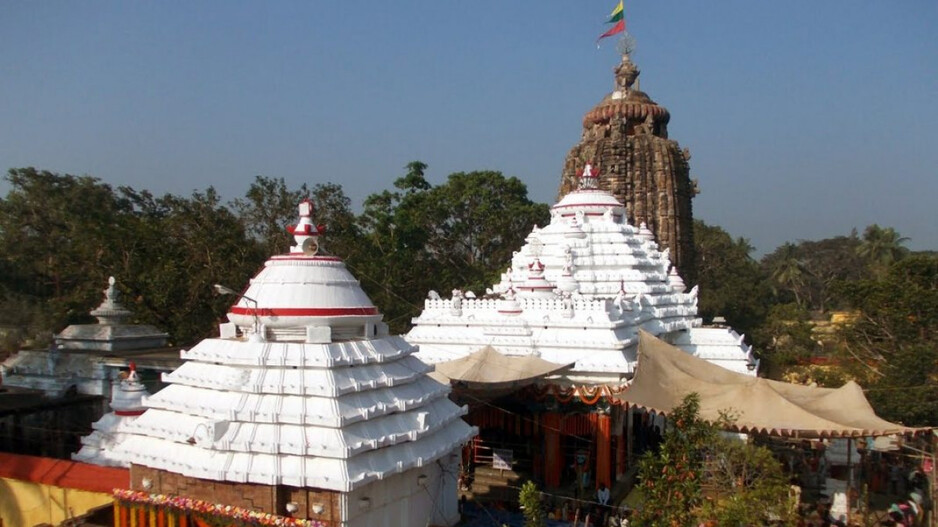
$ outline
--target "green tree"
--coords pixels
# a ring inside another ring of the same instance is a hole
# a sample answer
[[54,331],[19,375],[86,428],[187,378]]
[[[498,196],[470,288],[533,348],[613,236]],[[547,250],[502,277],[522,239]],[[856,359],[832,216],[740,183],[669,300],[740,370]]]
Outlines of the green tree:
[[237,290],[246,287],[249,278],[255,274],[267,256],[261,245],[248,236],[242,223],[220,199],[212,187],[203,192],[194,192],[190,198],[167,195],[156,199],[147,192],[136,192],[131,189],[121,190],[133,203],[135,223],[131,235],[133,243],[126,246],[124,270],[120,274],[121,282],[134,302],[132,307],[140,321],[147,322],[167,331],[175,343],[188,344],[210,335],[235,298],[214,296],[212,285],[219,283]]
[[875,273],[883,275],[892,263],[901,259],[908,254],[908,250],[902,245],[908,241],[908,237],[903,237],[891,227],[883,228],[876,224],[872,224],[865,229],[861,243],[857,248],[857,254],[866,260]]
[[406,332],[410,318],[418,313],[429,289],[447,291],[453,288],[480,290],[495,281],[499,271],[509,264],[513,250],[519,247],[535,224],[544,224],[550,219],[547,205],[533,203],[528,199],[526,186],[515,178],[506,178],[501,173],[488,171],[451,174],[445,183],[434,187],[427,182],[424,175],[426,164],[414,162],[407,165],[405,175],[395,181],[396,192],[386,191],[368,196],[359,224],[363,233],[362,252],[370,257],[355,260],[353,264],[365,288],[377,305],[381,306],[393,331]]
[[526,481],[522,486],[520,493],[519,500],[525,518],[524,527],[544,527],[546,524],[543,511],[541,505],[541,495],[536,486],[532,481]]
[[673,409],[669,417],[669,426],[665,433],[663,442],[658,452],[645,452],[639,463],[638,475],[645,500],[635,520],[635,525],[652,527],[663,526],[688,526],[697,524],[703,499],[701,483],[706,463],[706,449],[717,437],[715,428],[699,418],[699,396],[695,392],[686,396],[681,405]]
[[700,289],[698,307],[700,315],[708,321],[717,316],[723,316],[731,326],[742,332],[750,332],[762,323],[771,300],[771,293],[764,275],[759,266],[750,256],[753,249],[747,240],[740,238],[735,239],[721,227],[708,225],[699,219],[694,221],[694,233],[697,273]]
[[867,387],[870,401],[880,416],[912,426],[938,426],[938,257],[927,255],[914,255],[893,263],[880,278],[839,283],[839,291],[856,311],[856,321],[842,327],[840,352],[845,366]]
[[325,227],[323,250],[327,253],[337,256],[346,260],[353,260],[368,256],[361,254],[362,248],[362,237],[358,224],[358,220],[351,208],[351,202],[340,185],[332,183],[315,184],[311,190],[311,199],[315,208],[315,221]]
[[64,175],[28,168],[10,170],[5,179],[12,186],[6,197],[0,200],[0,250],[3,272],[0,279],[0,323],[27,328],[22,336],[48,338],[68,324],[93,320],[88,312],[101,301],[100,292],[109,275],[121,267],[120,248],[127,243],[126,221],[130,213],[130,204],[115,193],[111,187],[92,177]]
[[639,483],[645,499],[634,525],[651,527],[668,526],[680,527],[698,525],[701,521],[712,520],[721,525],[763,525],[772,515],[788,525],[792,521],[787,482],[781,466],[768,450],[719,434],[719,428],[729,426],[729,418],[720,423],[709,423],[699,419],[699,395],[691,392],[668,416],[668,427],[658,453],[647,452],[639,462]]
[[297,221],[297,207],[300,202],[310,198],[311,191],[304,182],[298,189],[289,189],[283,178],[271,178],[257,175],[243,198],[235,199],[232,203],[232,208],[249,236],[261,244],[265,254],[274,255],[286,252],[292,243],[292,238],[284,227]]
[[792,294],[796,303],[800,306],[804,305],[803,300],[803,291],[808,281],[809,274],[804,261],[800,256],[798,247],[791,243],[785,243],[773,253],[774,258],[770,258],[771,264],[770,276],[777,296],[780,290],[784,290]]
[[446,287],[460,287],[478,291],[493,283],[511,260],[513,252],[519,248],[535,225],[545,225],[549,220],[549,206],[528,200],[527,187],[517,178],[504,176],[498,171],[455,172],[449,176],[446,183],[430,190],[424,204],[427,212],[428,250],[441,273],[439,277]]
[[283,178],[272,178],[257,176],[243,198],[235,199],[231,204],[232,209],[242,223],[246,232],[261,246],[263,253],[269,256],[287,252],[294,242],[286,227],[297,223],[298,217],[298,204],[305,200],[310,200],[314,208],[314,222],[325,227],[323,250],[342,258],[349,258],[358,252],[360,237],[356,223],[357,219],[351,208],[351,202],[340,185],[332,183],[319,183],[310,188],[305,183],[296,189],[289,189]]
[[779,303],[789,303],[794,301],[809,311],[824,312],[829,309],[841,307],[840,299],[834,294],[833,284],[838,281],[861,279],[869,276],[869,271],[866,263],[857,253],[860,243],[855,231],[848,236],[839,236],[815,241],[802,240],[797,243],[786,243],[761,259],[760,266],[770,278],[776,298]]
[[362,234],[361,257],[352,258],[348,265],[356,274],[372,300],[380,308],[393,332],[402,333],[408,328],[410,319],[418,313],[422,305],[422,300],[432,285],[434,271],[427,247],[428,234],[424,209],[424,203],[430,186],[424,178],[425,163],[413,162],[406,165],[407,172],[394,183],[398,191],[385,191],[371,195],[365,200],[363,212],[358,221]]
[[810,288],[808,292],[809,308],[823,312],[830,308],[842,308],[841,299],[835,294],[834,285],[838,281],[863,279],[869,277],[869,270],[857,252],[860,241],[855,230],[848,236],[840,236],[814,241],[804,241],[798,244],[810,278]]
[[763,364],[761,370],[771,378],[779,378],[784,369],[806,361],[820,352],[821,348],[813,336],[813,326],[810,322],[810,315],[805,308],[795,303],[772,305],[763,325],[754,332],[754,340],[758,347]]
[[709,499],[704,501],[701,516],[720,525],[734,526],[739,525],[765,525],[770,518],[780,521],[782,525],[796,525],[795,505],[790,497],[788,480],[780,463],[767,448],[756,446],[735,438],[719,437],[711,447],[703,477],[705,493]]

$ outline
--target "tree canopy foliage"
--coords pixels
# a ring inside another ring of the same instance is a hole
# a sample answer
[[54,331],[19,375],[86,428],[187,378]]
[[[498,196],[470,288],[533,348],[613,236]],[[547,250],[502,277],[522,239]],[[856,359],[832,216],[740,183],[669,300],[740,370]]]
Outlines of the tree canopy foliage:
[[760,265],[765,273],[769,276],[776,303],[788,303],[793,302],[808,310],[824,311],[844,307],[832,289],[835,283],[846,280],[856,280],[868,277],[871,272],[869,266],[860,253],[861,242],[854,232],[849,236],[841,236],[815,241],[787,242],[761,259]]
[[705,422],[699,418],[699,394],[691,393],[669,415],[668,426],[658,451],[647,451],[640,460],[638,475],[644,502],[634,524],[640,527],[697,525],[706,521],[715,521],[717,525],[764,525],[771,516],[786,526],[793,520],[787,481],[779,463],[768,450],[719,434],[719,424]]
[[317,222],[327,227],[323,251],[343,257],[396,331],[405,331],[430,288],[479,288],[505,264],[534,224],[548,221],[548,206],[531,202],[521,181],[490,171],[452,174],[446,183],[433,187],[424,178],[425,163],[408,163],[406,174],[395,182],[396,191],[379,192],[368,197],[362,215],[355,215],[341,185],[327,183],[290,189],[282,178],[256,177],[243,196],[226,203],[212,187],[185,197],[172,195],[154,196],[149,191],[122,187],[116,189],[92,177],[64,175],[28,168],[10,170],[6,177],[12,189],[0,201],[0,325],[11,328],[7,351],[13,351],[25,337],[40,345],[68,324],[92,321],[89,313],[101,300],[101,289],[113,274],[138,322],[153,324],[169,333],[176,344],[189,344],[209,335],[233,300],[212,295],[212,284],[220,283],[235,289],[243,288],[269,256],[286,252],[293,241],[284,228],[296,221],[296,204],[307,198],[314,203]]
[[395,181],[396,192],[386,191],[367,197],[361,223],[367,257],[353,261],[367,291],[378,305],[385,307],[386,319],[394,331],[406,330],[412,316],[418,315],[428,291],[434,289],[445,291],[454,288],[482,291],[510,261],[512,251],[519,247],[535,224],[544,225],[549,219],[549,207],[529,201],[526,187],[520,180],[492,171],[462,172],[451,174],[444,185],[432,186],[424,177],[425,163],[413,162],[407,165],[405,175]]
[[[18,348],[27,337],[37,346],[70,323],[91,322],[88,312],[101,301],[101,290],[109,275],[115,276],[138,320],[168,331],[176,344],[189,344],[211,334],[233,299],[212,295],[212,283],[242,289],[269,256],[287,251],[292,242],[284,227],[296,221],[296,204],[306,198],[314,203],[317,222],[327,227],[323,251],[342,257],[396,333],[406,332],[429,290],[469,289],[479,292],[494,283],[533,226],[549,222],[549,206],[531,202],[524,183],[495,171],[456,172],[437,186],[426,180],[426,164],[414,160],[389,189],[370,194],[357,215],[340,184],[324,183],[290,188],[283,179],[257,175],[242,197],[225,202],[212,187],[185,196],[154,196],[147,190],[111,186],[93,177],[65,175],[29,168],[11,169],[5,177],[11,189],[0,200],[0,312],[5,352]],[[913,253],[903,246],[907,240],[892,228],[871,224],[862,232],[820,240],[788,242],[756,262],[750,242],[699,220],[694,222],[700,315],[707,323],[720,315],[734,328],[748,336],[772,376],[818,359],[829,360],[837,374],[812,376],[820,384],[854,378],[867,388],[877,412],[910,425],[935,424],[938,347],[934,333],[938,316],[935,280],[938,253]],[[847,312],[846,323],[821,331],[832,309]]]
[[742,333],[747,333],[760,325],[766,316],[771,294],[764,275],[756,261],[751,258],[752,246],[743,238],[734,238],[721,227],[708,225],[699,219],[694,221],[694,238],[696,246],[696,261],[699,290],[698,312],[705,321],[710,322],[717,316],[723,316],[727,323]]
[[[785,243],[756,262],[749,257],[752,249],[747,240],[733,237],[723,229],[697,220],[694,226],[700,289],[699,312],[705,321],[721,314],[730,326],[748,334],[763,362],[762,373],[775,377],[816,382],[823,386],[838,386],[851,377],[868,389],[868,397],[879,415],[911,425],[934,425],[938,410],[935,384],[938,380],[938,350],[933,331],[938,314],[933,277],[938,258],[934,253],[913,253],[902,246],[907,240],[892,228],[869,225],[861,237],[855,231],[845,236]],[[841,322],[831,323],[832,311],[840,311]]]
[[842,360],[869,389],[869,398],[881,416],[910,425],[938,426],[938,256],[914,255],[893,263],[881,278],[839,283],[839,291],[855,310],[856,320],[840,329]]

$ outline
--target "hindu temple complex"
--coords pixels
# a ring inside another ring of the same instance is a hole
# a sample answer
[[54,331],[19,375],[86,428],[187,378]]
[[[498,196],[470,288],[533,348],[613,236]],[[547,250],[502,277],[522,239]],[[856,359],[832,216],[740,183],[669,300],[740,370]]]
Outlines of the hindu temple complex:
[[[437,371],[450,378],[471,404],[502,395],[497,405],[475,404],[467,420],[481,428],[480,440],[502,450],[508,445],[531,445],[511,455],[550,489],[569,483],[571,466],[592,485],[611,484],[623,476],[633,453],[633,439],[652,426],[647,415],[635,412],[617,398],[635,374],[640,330],[646,331],[729,370],[752,376],[757,365],[750,347],[744,346],[742,337],[728,328],[702,328],[697,315],[697,289],[688,290],[670,260],[668,249],[661,250],[646,225],[630,225],[626,208],[612,193],[599,187],[600,175],[587,163],[579,177],[579,186],[552,207],[550,224],[532,231],[499,280],[483,295],[456,290],[448,300],[432,294],[406,338],[420,347],[418,357],[437,366]],[[454,367],[468,361],[474,368]],[[496,407],[512,409],[510,414]]]
[[[204,527],[228,525],[293,527],[452,526],[461,521],[459,495],[483,496],[468,480],[482,467],[519,477],[504,488],[531,478],[545,494],[593,506],[599,488],[626,487],[639,455],[661,442],[665,416],[689,392],[702,396],[700,415],[714,423],[729,406],[740,413],[727,431],[827,441],[845,480],[828,486],[846,508],[860,452],[853,440],[919,432],[877,417],[857,384],[850,382],[839,389],[792,385],[756,377],[759,363],[744,338],[730,327],[701,325],[694,268],[691,200],[698,190],[689,177],[689,153],[668,137],[669,112],[637,88],[639,71],[626,52],[615,71],[615,89],[584,116],[582,140],[567,154],[558,198],[547,225],[534,227],[491,287],[484,291],[453,290],[446,296],[430,290],[409,334],[392,336],[381,314],[341,259],[324,251],[325,227],[315,223],[312,203],[300,203],[290,252],[271,256],[242,293],[216,283],[215,291],[237,297],[215,336],[181,352],[166,347],[168,336],[152,326],[127,324],[132,313],[121,304],[114,277],[92,314],[99,323],[68,326],[48,350],[23,351],[2,364],[2,383],[71,404],[52,418],[28,418],[19,408],[0,415],[0,431],[9,430],[15,454],[0,454],[0,477],[64,487],[63,479],[30,481],[51,456],[65,460],[79,491],[93,493],[86,507],[112,514],[114,527]],[[23,451],[28,444],[77,415],[77,397],[87,398],[81,420],[92,425],[78,446],[72,437],[53,450]],[[60,521],[75,521],[64,505]],[[107,397],[112,411],[101,416]]]
[[147,410],[125,428],[127,436],[110,449],[114,457],[130,464],[130,489],[117,495],[117,525],[185,525],[196,518],[214,517],[219,522],[246,520],[263,524],[349,526],[452,525],[459,519],[456,488],[461,447],[477,433],[460,418],[467,412],[447,398],[451,388],[427,376],[430,367],[414,357],[415,346],[389,333],[380,313],[339,258],[320,253],[320,228],[312,223],[312,204],[303,202],[298,224],[290,229],[297,243],[288,254],[271,257],[231,309],[218,337],[207,339],[181,354],[183,365],[163,377],[168,386],[143,401]]
[[660,247],[670,249],[671,260],[682,277],[690,283],[695,283],[692,200],[697,191],[696,183],[689,178],[689,152],[668,136],[669,112],[638,88],[639,70],[626,51],[615,69],[615,89],[584,115],[581,141],[569,151],[564,164],[559,192],[561,196],[577,188],[576,176],[588,162],[601,171],[599,184],[625,205],[628,222],[633,225],[645,224],[654,236]]

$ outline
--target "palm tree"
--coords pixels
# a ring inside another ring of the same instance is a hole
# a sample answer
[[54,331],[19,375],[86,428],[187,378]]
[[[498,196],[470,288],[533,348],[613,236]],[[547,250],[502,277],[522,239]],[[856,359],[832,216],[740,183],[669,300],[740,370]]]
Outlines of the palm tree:
[[880,275],[894,262],[907,255],[908,249],[902,246],[909,238],[903,237],[891,227],[883,228],[876,224],[872,224],[865,229],[862,242],[856,249],[859,256],[866,259],[875,274]]
[[[804,262],[800,257],[798,246],[788,242],[775,251],[775,256],[770,275],[773,282],[773,287],[780,286],[789,290],[794,294],[796,302],[799,306],[802,305],[802,298],[799,292],[804,285],[807,277],[809,273]],[[777,294],[779,289],[775,289]]]

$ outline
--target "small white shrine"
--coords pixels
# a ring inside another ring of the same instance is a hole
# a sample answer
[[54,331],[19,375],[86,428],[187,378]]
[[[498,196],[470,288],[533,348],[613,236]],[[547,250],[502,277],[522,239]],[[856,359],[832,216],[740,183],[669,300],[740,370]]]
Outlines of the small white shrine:
[[61,397],[70,391],[80,394],[110,397],[112,384],[118,371],[107,364],[109,358],[118,359],[133,355],[138,356],[142,351],[165,349],[168,338],[167,334],[150,325],[128,323],[133,313],[122,305],[116,280],[113,276],[109,278],[102,303],[89,314],[97,319],[97,323],[79,324],[70,325],[57,335],[48,349],[32,350],[21,350],[0,364],[0,373],[4,385],[41,390],[49,397]]
[[[366,526],[454,525],[459,519],[456,489],[461,447],[478,432],[460,419],[467,411],[447,399],[451,388],[426,376],[432,368],[415,357],[417,347],[390,333],[381,315],[339,258],[323,254],[320,244],[324,228],[313,223],[311,202],[302,202],[298,224],[288,229],[297,241],[288,254],[271,257],[231,309],[218,338],[209,338],[181,354],[185,364],[162,378],[169,386],[143,401],[148,410],[133,422],[129,436],[114,453],[131,463],[133,490],[183,497],[295,518],[303,525]],[[232,503],[232,495],[243,496],[244,503]],[[235,293],[224,286],[215,286],[219,292]]]
[[127,430],[134,420],[144,412],[143,398],[150,395],[138,376],[135,363],[131,362],[126,378],[119,380],[111,391],[110,406],[113,410],[92,424],[92,433],[81,438],[82,448],[76,453],[72,454],[72,460],[105,466],[115,466],[128,467],[129,463],[114,456],[113,451],[118,444],[128,437]]
[[456,290],[450,299],[427,298],[423,312],[413,320],[414,328],[405,336],[409,342],[420,346],[419,358],[433,364],[459,359],[488,346],[507,356],[534,356],[556,364],[575,363],[560,379],[572,384],[625,384],[634,372],[639,329],[643,329],[702,358],[711,359],[732,370],[752,373],[755,363],[749,348],[743,345],[742,337],[725,328],[701,328],[697,313],[697,287],[689,291],[671,264],[667,250],[661,252],[645,224],[636,227],[627,224],[625,207],[609,192],[597,188],[597,176],[590,165],[585,166],[578,189],[568,194],[552,207],[550,224],[542,228],[535,227],[498,282],[481,298]]

